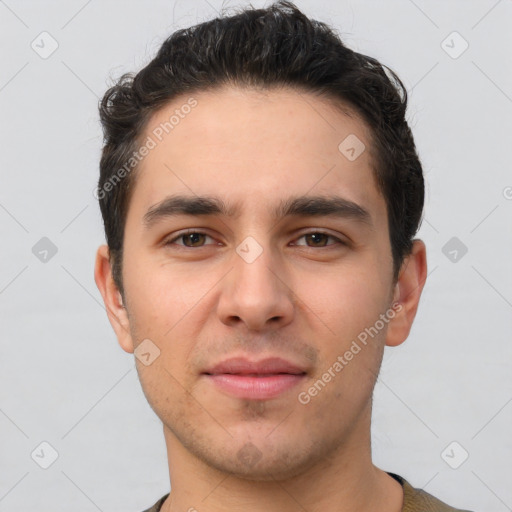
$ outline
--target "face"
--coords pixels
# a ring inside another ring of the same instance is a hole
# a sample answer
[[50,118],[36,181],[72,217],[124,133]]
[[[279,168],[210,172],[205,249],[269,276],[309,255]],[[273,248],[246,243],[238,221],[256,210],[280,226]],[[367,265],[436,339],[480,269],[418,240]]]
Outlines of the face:
[[[368,439],[372,393],[387,338],[401,315],[391,308],[398,291],[392,280],[392,262],[385,201],[374,184],[368,129],[355,115],[348,116],[314,95],[285,90],[264,93],[227,88],[193,95],[198,104],[186,110],[187,96],[174,101],[154,115],[142,140],[150,136],[157,142],[140,164],[125,226],[123,270],[126,316],[116,328],[121,346],[129,353],[141,346],[150,365],[136,359],[141,385],[150,404],[163,423],[168,445],[181,446],[193,459],[224,472],[256,480],[292,476]],[[214,372],[213,366],[235,356],[255,363],[270,358],[282,358],[294,368],[271,367],[249,376],[236,366]],[[186,112],[160,142],[154,134],[178,110]],[[350,135],[352,144],[339,146]],[[169,199],[184,196],[179,204]],[[211,201],[196,201],[205,196]]]

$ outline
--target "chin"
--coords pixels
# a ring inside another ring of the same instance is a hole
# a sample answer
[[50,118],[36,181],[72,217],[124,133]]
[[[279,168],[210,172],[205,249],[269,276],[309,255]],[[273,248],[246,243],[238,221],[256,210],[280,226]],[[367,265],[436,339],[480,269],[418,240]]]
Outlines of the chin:
[[309,470],[314,463],[315,454],[303,450],[297,451],[297,445],[290,446],[288,450],[282,444],[278,449],[274,446],[267,446],[260,449],[248,440],[238,450],[234,451],[232,446],[226,450],[219,450],[216,454],[211,448],[208,454],[198,454],[206,464],[226,474],[245,480],[263,482],[269,482],[286,480],[299,476]]

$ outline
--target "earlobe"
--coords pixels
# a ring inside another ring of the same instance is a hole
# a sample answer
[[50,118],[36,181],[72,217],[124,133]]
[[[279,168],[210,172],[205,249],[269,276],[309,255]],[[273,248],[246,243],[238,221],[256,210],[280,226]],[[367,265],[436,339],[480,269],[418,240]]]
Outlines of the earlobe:
[[427,272],[426,253],[426,246],[422,240],[414,239],[411,253],[404,260],[394,291],[393,303],[398,305],[394,308],[396,313],[394,318],[389,323],[386,338],[386,346],[398,346],[406,340],[410,332],[418,307],[421,295],[426,279]]
[[129,318],[120,292],[112,277],[112,271],[108,246],[103,244],[97,251],[94,275],[96,284],[103,298],[108,317],[117,337],[120,346],[128,353],[133,353],[134,349],[133,341],[130,332]]

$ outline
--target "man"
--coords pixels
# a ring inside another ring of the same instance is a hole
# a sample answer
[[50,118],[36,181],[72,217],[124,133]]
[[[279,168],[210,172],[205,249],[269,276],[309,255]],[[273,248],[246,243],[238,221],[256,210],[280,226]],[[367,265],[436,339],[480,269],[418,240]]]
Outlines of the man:
[[414,489],[403,477],[377,468],[371,461],[370,428],[372,395],[385,347],[402,344],[410,332],[427,274],[425,244],[414,236],[420,224],[424,197],[422,169],[405,116],[407,97],[399,78],[373,59],[349,50],[325,24],[308,19],[293,4],[281,1],[263,10],[250,9],[174,33],[161,47],[156,57],[134,77],[125,74],[105,95],[99,108],[105,136],[98,193],[108,245],[99,247],[94,275],[119,342],[124,351],[135,354],[138,373],[146,398],[163,423],[172,488],[149,511],[360,511],[456,511],[422,490]]

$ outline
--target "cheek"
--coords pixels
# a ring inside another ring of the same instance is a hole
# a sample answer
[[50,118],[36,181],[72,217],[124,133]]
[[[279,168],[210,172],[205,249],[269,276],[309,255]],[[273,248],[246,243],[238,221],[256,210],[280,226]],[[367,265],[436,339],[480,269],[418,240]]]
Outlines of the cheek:
[[371,269],[370,265],[365,265],[364,269],[359,269],[352,267],[339,267],[327,273],[299,279],[295,282],[302,284],[297,294],[300,298],[304,297],[304,302],[330,330],[332,334],[339,335],[357,334],[358,330],[374,323],[380,314],[386,306],[386,289]]
[[168,267],[163,265],[157,265],[148,257],[131,250],[125,259],[123,273],[125,291],[133,318],[148,327],[154,327],[161,331],[165,325],[173,325],[194,303],[195,294],[191,292],[191,286],[190,282]]
[[[132,253],[131,258],[127,258],[125,287],[130,324],[130,330],[136,346],[145,339],[151,340],[160,350],[157,367],[165,368],[173,375],[179,375],[182,382],[189,369],[189,354],[203,327],[212,306],[208,292],[219,278],[211,274],[203,277],[195,272],[184,273],[178,266],[171,268],[169,264],[158,265],[148,260],[146,265],[142,264],[143,256]],[[142,372],[141,379],[150,389],[157,389],[151,383],[152,372],[147,372],[141,367]],[[164,373],[160,376],[165,380],[169,378],[169,374]],[[155,378],[155,384],[160,380]]]
[[[168,424],[176,424],[183,420],[184,416],[193,416],[199,414],[197,401],[193,399],[193,382],[190,382],[186,375],[180,373],[172,364],[173,360],[177,358],[176,347],[171,350],[164,347],[160,356],[149,366],[145,366],[137,360],[137,370],[141,387],[148,402],[157,415]],[[183,411],[188,411],[184,415]]]
[[[346,275],[332,275],[330,279],[322,279],[322,287],[317,283],[314,293],[308,295],[308,305],[313,311],[318,312],[316,316],[309,314],[315,325],[311,325],[311,329],[317,339],[317,343],[321,351],[321,360],[316,377],[322,379],[322,374],[330,369],[336,375],[329,387],[330,391],[325,394],[325,398],[336,402],[344,400],[348,391],[351,397],[364,396],[371,392],[382,356],[385,340],[385,329],[374,331],[373,327],[387,307],[385,296],[387,290],[368,272],[354,270]],[[341,363],[337,360],[339,356],[344,357]],[[338,361],[337,372],[333,365]]]

